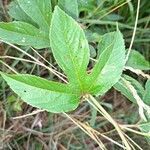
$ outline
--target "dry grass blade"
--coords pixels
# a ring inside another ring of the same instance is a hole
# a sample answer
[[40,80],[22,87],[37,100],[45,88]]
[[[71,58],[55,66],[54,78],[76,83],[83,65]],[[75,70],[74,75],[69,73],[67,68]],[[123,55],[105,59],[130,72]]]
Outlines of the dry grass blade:
[[48,61],[41,55],[34,49],[31,47],[32,50],[42,59],[53,68],[55,72],[65,78],[67,77],[63,74],[57,71],[57,68],[55,67]]
[[150,75],[146,74],[142,71],[141,70],[132,68],[132,67],[127,66],[123,69],[128,70],[129,70],[138,75],[140,75],[145,78],[150,79]]
[[38,110],[40,109],[36,110],[28,114],[23,115],[11,118],[15,120],[16,119],[20,119],[25,118],[29,116],[35,115],[41,112],[44,112],[46,110]]
[[23,50],[20,48],[8,42],[6,42],[2,40],[0,40],[0,41],[5,43],[11,46],[22,53],[23,53],[35,61],[35,63],[44,67],[55,75],[60,79],[66,83],[69,83],[63,78],[61,73],[57,74],[59,73],[55,70],[49,67],[42,63],[37,59]]
[[55,70],[54,70],[47,66],[42,63],[41,63],[34,61],[21,58],[9,56],[0,56],[1,59],[3,59],[7,58],[17,60],[26,62],[31,63],[44,67],[51,72],[61,79],[63,81],[66,83],[68,82],[61,76],[63,75],[65,77],[64,75]]
[[123,143],[126,147],[126,149],[131,150],[131,148],[127,140],[123,134],[121,128],[117,122],[109,115],[101,105],[97,102],[93,96],[89,95],[89,97],[88,95],[89,99],[86,99],[91,105],[105,117],[109,122],[113,124],[115,128],[123,142]]
[[8,59],[6,58],[17,60],[31,63],[39,65],[41,64],[35,61],[25,59],[11,56],[0,56],[0,59]]
[[17,71],[14,70],[14,69],[4,62],[0,60],[0,64],[1,63],[9,69],[16,74],[18,74]]
[[150,106],[146,105],[137,93],[136,89],[133,87],[131,83],[123,78],[122,79],[131,92],[137,103],[139,107],[139,113],[141,118],[145,121],[147,121],[146,117],[144,113],[144,110],[146,110],[149,115],[150,113]]
[[123,127],[122,125],[122,129],[125,130],[126,130],[133,133],[147,137],[149,137],[150,139],[150,133],[145,133],[137,131],[127,127]]
[[36,51],[38,50],[35,50],[35,49],[31,47],[32,51],[34,51],[34,53],[35,53],[46,62],[54,69],[58,69],[55,67],[48,61],[41,55]]
[[99,140],[101,139],[98,140],[96,136],[95,138],[95,134],[93,133],[84,126],[83,127],[81,123],[80,125],[80,122],[74,119],[67,114],[65,113],[63,114],[66,116],[74,123],[83,131],[93,139],[99,146],[102,150],[107,150],[103,143]]
[[[120,147],[121,148],[125,149],[125,147],[119,143],[108,137],[102,133],[99,132],[95,130],[91,127],[90,126],[79,121],[73,118],[69,115],[65,113],[64,113],[72,122],[73,120],[73,124],[74,123],[83,131],[93,139],[94,141],[95,139],[95,135],[98,139],[98,135],[99,135],[105,139],[106,139],[111,142]],[[93,132],[94,134],[94,140],[93,138]],[[92,136],[91,134],[92,132]],[[97,143],[97,140],[96,141]]]
[[111,10],[103,15],[104,16],[102,16],[98,19],[100,20],[111,13],[123,6],[131,1],[132,0],[128,0],[124,2]]
[[[124,134],[129,140],[130,141],[135,145],[138,149],[143,150],[133,139],[132,141],[132,137],[131,139],[127,134],[124,133]],[[134,149],[134,146],[133,147]],[[136,150],[136,149],[135,148],[135,150]]]

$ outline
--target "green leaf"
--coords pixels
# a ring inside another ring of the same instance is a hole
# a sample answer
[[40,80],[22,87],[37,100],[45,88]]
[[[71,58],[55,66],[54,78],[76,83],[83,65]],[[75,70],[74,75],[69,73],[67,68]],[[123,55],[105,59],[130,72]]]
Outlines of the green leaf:
[[96,51],[95,48],[91,45],[89,45],[90,51],[90,57],[92,58],[96,57],[97,53],[96,55]]
[[109,32],[111,33],[107,33],[102,36],[101,35],[99,40],[98,47],[98,51],[99,55],[97,56],[100,56],[101,55],[103,51],[105,51],[107,47],[111,45],[114,40],[114,37],[116,32]]
[[47,34],[49,33],[49,29],[51,20],[52,11],[51,4],[51,0],[25,0],[27,1],[23,0],[18,0],[18,3],[22,10],[31,18],[32,18],[32,20],[38,24],[41,29],[47,32]]
[[[133,95],[130,90],[126,85],[124,81],[121,79],[113,86],[117,91],[120,91],[124,96],[128,98],[128,100],[129,100],[134,103],[137,103],[134,97],[133,96]],[[128,81],[129,81],[136,90],[138,94],[142,99],[144,94],[144,89],[140,83],[138,81],[131,77],[126,75],[123,76],[123,78]]]
[[150,62],[147,61],[142,54],[141,55],[138,51],[132,50],[129,56],[129,58],[126,65],[131,67],[135,69],[146,70],[150,70]]
[[70,90],[69,86],[64,84],[59,83],[50,81],[31,75],[20,74],[16,75],[10,75],[2,73],[1,74],[2,76],[8,84],[13,91],[20,96],[22,100],[34,107],[35,107],[46,110],[49,112],[53,112],[57,113],[62,112],[66,112],[74,110],[79,104],[79,98],[80,96]]
[[19,5],[17,0],[15,0],[10,3],[8,9],[10,10],[8,12],[10,16],[16,20],[21,21],[32,24],[33,25],[37,26],[37,24],[23,11]]
[[148,105],[150,105],[150,80],[147,80],[145,87],[145,92],[143,98],[144,102]]
[[5,23],[1,22],[0,25],[0,38],[5,41],[16,44],[21,45],[28,46],[32,46],[38,49],[43,48],[49,47],[49,39],[47,39],[46,34],[41,31],[30,24],[23,22],[17,21],[13,21],[15,22]]
[[[143,123],[139,124],[141,125],[139,126],[141,131],[147,133],[149,133],[149,137],[145,137],[150,145],[150,117],[149,113],[145,114],[147,115],[148,122]],[[144,102],[148,105],[150,105],[150,80],[147,80],[145,87],[145,90],[143,98]]]
[[42,0],[44,1],[38,0],[30,0],[26,1],[22,0],[15,0],[10,3],[9,8],[9,14],[15,19],[20,21],[18,22],[4,23],[0,23],[0,38],[1,38],[6,41],[9,42],[20,45],[28,46],[32,46],[38,49],[50,47],[49,40],[49,31],[51,19],[52,12],[51,7],[51,0]]
[[79,12],[78,11],[78,4],[77,0],[58,0],[58,6],[63,10],[69,15],[73,17],[75,19],[79,18],[78,17]]
[[86,71],[88,63],[89,63],[89,47],[83,31],[79,25],[74,20],[58,7],[56,5],[52,19],[50,33],[50,42],[52,49],[53,54],[57,62],[64,72],[66,73],[71,84],[76,87],[74,90],[78,90],[81,89],[81,91],[85,91],[83,90],[85,87],[83,83],[87,75]]
[[149,133],[149,137],[146,136],[146,138],[149,144],[150,144],[150,120],[149,122],[143,123],[139,125],[139,127],[142,132]]
[[80,11],[88,11],[89,13],[93,13],[93,11],[95,7],[95,1],[91,0],[78,0],[78,3]]
[[100,41],[99,45],[101,45],[101,47],[99,47],[101,50],[101,54],[92,71],[89,78],[89,83],[91,83],[90,90],[92,94],[98,95],[102,95],[107,91],[120,79],[125,63],[125,50],[124,41],[121,33],[119,32],[121,31],[115,31],[117,32],[108,33],[104,35]]

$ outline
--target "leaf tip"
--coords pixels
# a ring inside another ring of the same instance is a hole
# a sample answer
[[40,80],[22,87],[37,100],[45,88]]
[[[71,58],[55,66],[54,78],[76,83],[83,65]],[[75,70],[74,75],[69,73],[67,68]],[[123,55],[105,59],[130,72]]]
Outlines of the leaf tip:
[[56,11],[61,10],[61,9],[57,4],[54,9],[54,13]]

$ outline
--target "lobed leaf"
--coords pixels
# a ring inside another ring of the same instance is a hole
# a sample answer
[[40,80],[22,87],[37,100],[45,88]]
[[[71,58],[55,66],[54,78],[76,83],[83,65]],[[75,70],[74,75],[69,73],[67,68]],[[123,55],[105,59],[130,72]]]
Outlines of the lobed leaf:
[[86,71],[88,63],[89,63],[89,47],[83,31],[79,25],[74,20],[58,7],[56,5],[53,15],[51,23],[50,36],[50,42],[52,49],[53,54],[57,62],[62,69],[66,74],[67,75],[70,82],[73,86],[75,86],[74,90],[79,90],[84,91],[84,87],[85,88],[83,83],[87,75]]
[[27,45],[32,46],[38,49],[42,48],[49,47],[49,39],[47,39],[47,37],[44,32],[41,31],[32,25],[27,23],[18,21],[14,21],[14,22],[7,23],[1,22],[0,25],[0,38],[5,41],[15,44],[29,46]]
[[89,90],[90,90],[92,94],[98,95],[102,95],[107,91],[120,79],[125,63],[125,50],[124,41],[121,33],[119,32],[121,31],[115,31],[117,32],[108,33],[104,35],[100,41],[99,46],[100,44],[99,48],[101,51],[99,58],[94,67],[91,74],[89,76],[89,81],[87,81],[91,84]]
[[[39,29],[32,25],[27,23],[22,22],[2,23],[0,25],[0,36],[5,40],[9,42],[18,44],[23,45],[31,45],[37,48],[49,47],[49,45],[51,44],[53,54],[58,64],[68,77],[69,83],[67,85],[50,81],[45,80],[41,78],[29,75],[10,75],[2,73],[1,72],[2,76],[7,82],[14,92],[18,94],[24,101],[33,106],[39,108],[44,109],[50,112],[65,112],[73,110],[79,105],[79,99],[82,94],[88,93],[96,95],[102,95],[109,89],[118,81],[120,77],[125,64],[124,57],[125,59],[125,52],[124,41],[120,32],[118,31],[104,35],[101,41],[100,48],[102,52],[96,64],[93,69],[91,74],[88,75],[86,70],[89,62],[90,52],[87,40],[86,41],[85,35],[81,27],[77,23],[74,19],[69,16],[57,6],[56,6],[51,20],[50,0],[45,1],[33,0],[23,1],[25,0],[18,0],[18,3],[21,9],[40,27]],[[51,21],[50,34],[49,36],[50,40],[50,44],[47,37],[50,20]],[[10,38],[12,34],[14,38]],[[33,13],[36,12],[37,14]]]
[[62,112],[66,112],[74,110],[79,104],[79,98],[80,96],[76,94],[71,91],[68,85],[63,84],[46,80],[32,75],[21,74],[17,75],[12,75],[1,73],[2,76],[8,84],[12,90],[20,96],[22,100],[34,107],[35,107],[46,110],[49,112],[59,113]]

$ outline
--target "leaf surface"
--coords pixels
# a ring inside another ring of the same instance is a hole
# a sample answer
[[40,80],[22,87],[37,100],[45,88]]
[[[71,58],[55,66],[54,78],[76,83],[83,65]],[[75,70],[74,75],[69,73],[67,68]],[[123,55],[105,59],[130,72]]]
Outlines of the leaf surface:
[[42,48],[49,47],[49,39],[47,39],[46,34],[41,31],[30,24],[23,22],[18,21],[14,21],[14,22],[7,23],[1,22],[0,25],[0,38],[5,41],[15,44],[28,46],[32,46],[36,48]]
[[[146,133],[150,133],[150,122],[149,120],[148,122],[140,124],[139,127],[141,131]],[[150,134],[149,134],[148,138],[146,135],[146,138],[149,144],[150,144]]]
[[74,110],[79,104],[79,95],[76,94],[71,91],[68,85],[63,84],[46,80],[32,75],[21,74],[19,75],[10,75],[2,73],[1,74],[2,76],[8,84],[12,90],[20,96],[22,100],[34,107],[35,107],[46,110],[49,112],[59,113],[62,112],[66,112]]
[[11,2],[8,7],[9,11],[8,12],[10,16],[16,20],[21,21],[32,24],[33,25],[37,26],[37,24],[23,11],[19,5],[17,0],[15,0]]
[[78,4],[77,0],[59,0],[58,2],[58,6],[63,10],[69,15],[73,17],[75,19],[79,18],[78,17],[79,12],[78,11]]
[[148,80],[147,81],[145,87],[145,92],[143,98],[144,102],[148,105],[150,106],[150,79]]
[[48,33],[49,33],[49,29],[51,20],[52,11],[51,4],[51,0],[18,0],[18,3],[22,10],[31,18],[32,18],[32,20],[38,24],[40,28]]
[[74,20],[58,7],[56,5],[52,19],[51,27],[50,32],[50,42],[52,49],[53,54],[57,62],[62,69],[68,77],[69,80],[72,85],[76,86],[75,90],[81,89],[83,92],[84,87],[83,82],[87,74],[86,72],[87,66],[89,62],[89,47],[83,31],[79,25]]
[[111,33],[107,33],[102,36],[101,35],[99,40],[98,47],[98,54],[99,52],[98,58],[102,53],[102,52],[106,50],[107,47],[113,44],[114,41],[115,43],[114,39],[115,35],[116,32],[109,32]]
[[129,58],[126,65],[131,67],[135,69],[146,70],[150,70],[150,62],[147,61],[142,54],[141,55],[138,51],[132,50],[129,56]]
[[[122,77],[113,87],[118,91],[122,92],[120,93],[122,94],[126,97],[129,98],[127,99],[134,103],[137,103],[132,93],[125,83],[122,79]],[[143,87],[142,86],[138,81],[131,77],[126,75],[123,76],[124,80],[125,80],[129,81],[136,90],[138,95],[142,98],[140,99],[143,99],[144,92],[145,92]]]
[[124,41],[121,33],[119,32],[121,31],[115,31],[117,32],[108,33],[103,36],[99,43],[101,51],[101,54],[92,71],[89,78],[89,83],[91,83],[90,90],[92,94],[98,95],[102,95],[107,91],[120,79],[125,63],[125,50]]

